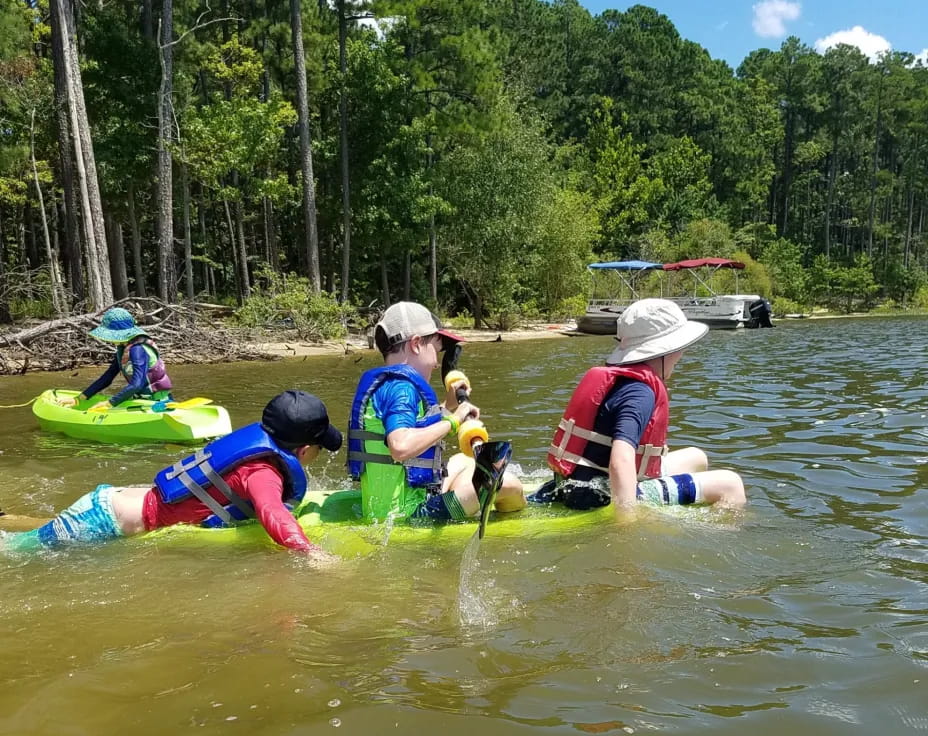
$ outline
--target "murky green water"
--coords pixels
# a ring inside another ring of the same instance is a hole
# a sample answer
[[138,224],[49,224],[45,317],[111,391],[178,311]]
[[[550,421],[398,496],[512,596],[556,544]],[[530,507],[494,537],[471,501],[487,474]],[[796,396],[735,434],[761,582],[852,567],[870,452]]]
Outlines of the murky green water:
[[[795,323],[764,331],[714,332],[685,357],[671,383],[674,445],[700,444],[718,466],[734,467],[745,476],[751,504],[744,515],[706,511],[676,515],[650,513],[632,526],[604,525],[559,536],[502,539],[489,531],[461,586],[460,566],[466,544],[393,548],[319,572],[296,556],[269,547],[221,546],[191,549],[170,540],[137,540],[34,558],[0,558],[0,734],[218,733],[222,734],[415,733],[465,734],[670,732],[684,734],[904,734],[928,729],[928,511],[923,497],[928,487],[928,320],[896,318]],[[468,346],[462,361],[492,434],[514,438],[522,475],[542,475],[544,447],[577,377],[611,349],[609,337]],[[28,409],[0,409],[0,504],[9,512],[41,516],[72,501],[98,482],[145,483],[179,448],[106,448],[39,433]],[[375,360],[353,356],[283,363],[174,368],[183,396],[208,395],[230,408],[236,427],[255,418],[269,395],[291,386],[318,392],[343,425],[356,379]],[[95,372],[0,379],[0,404],[19,403],[53,384],[81,388]],[[342,485],[342,455],[321,469],[331,487]]]

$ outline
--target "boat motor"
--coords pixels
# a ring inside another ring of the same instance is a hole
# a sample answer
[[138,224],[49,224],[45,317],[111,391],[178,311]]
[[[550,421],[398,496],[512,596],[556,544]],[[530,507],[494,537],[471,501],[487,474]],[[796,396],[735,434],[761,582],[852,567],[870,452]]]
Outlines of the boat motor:
[[761,298],[752,302],[748,308],[751,318],[746,326],[753,328],[773,328],[771,320],[772,312],[772,308],[769,301],[765,298]]

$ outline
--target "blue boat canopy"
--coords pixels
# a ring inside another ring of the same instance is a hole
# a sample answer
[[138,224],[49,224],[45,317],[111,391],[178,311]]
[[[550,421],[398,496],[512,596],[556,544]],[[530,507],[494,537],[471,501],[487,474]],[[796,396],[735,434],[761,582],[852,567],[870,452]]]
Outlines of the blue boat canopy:
[[664,268],[662,264],[648,262],[637,260],[631,261],[616,261],[590,264],[588,268],[593,269],[630,271],[657,270]]

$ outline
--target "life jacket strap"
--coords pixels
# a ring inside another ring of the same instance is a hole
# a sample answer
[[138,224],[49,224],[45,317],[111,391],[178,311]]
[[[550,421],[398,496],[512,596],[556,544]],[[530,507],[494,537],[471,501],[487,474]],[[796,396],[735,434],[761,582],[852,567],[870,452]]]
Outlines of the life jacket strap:
[[[359,462],[392,465],[398,464],[408,468],[430,469],[435,473],[436,477],[440,477],[442,472],[442,447],[440,443],[436,445],[431,459],[415,457],[398,463],[387,453],[372,453],[364,451],[348,451],[348,462],[355,461]],[[386,434],[362,429],[349,429],[348,438],[363,441],[381,441],[386,447]],[[425,416],[430,416],[436,412],[431,410]]]
[[596,469],[607,474],[609,473],[608,467],[604,467],[593,463],[583,456],[564,450],[552,444],[549,448],[549,452],[556,455],[560,459],[564,459],[578,466],[582,466]]
[[433,459],[411,458],[405,461],[399,462],[395,461],[389,454],[382,454],[359,451],[349,453],[349,461],[359,461],[367,463],[373,463],[391,465],[401,465],[408,468],[413,468],[440,469],[441,465],[440,458],[437,462]]
[[651,459],[655,457],[665,457],[670,449],[665,445],[658,446],[649,444],[639,445],[636,450],[636,454],[641,455],[641,459],[639,463],[639,467],[638,480],[642,480],[647,478],[647,467]]
[[350,429],[348,433],[349,439],[354,439],[364,441],[377,441],[375,440],[385,441],[385,435],[381,433],[360,429]]
[[233,523],[233,518],[220,502],[215,499],[190,476],[189,471],[197,468],[201,470],[211,485],[221,492],[246,518],[254,518],[254,512],[251,506],[235,492],[230,487],[208,462],[212,453],[202,450],[197,450],[191,458],[190,463],[186,465],[181,461],[172,466],[171,471],[166,476],[168,480],[179,479],[191,494],[205,505],[226,524]]
[[606,435],[590,430],[585,429],[581,427],[577,427],[574,420],[565,420],[562,418],[559,423],[559,428],[565,430],[560,445],[565,447],[571,436],[575,435],[590,442],[611,447],[612,442],[612,438]]

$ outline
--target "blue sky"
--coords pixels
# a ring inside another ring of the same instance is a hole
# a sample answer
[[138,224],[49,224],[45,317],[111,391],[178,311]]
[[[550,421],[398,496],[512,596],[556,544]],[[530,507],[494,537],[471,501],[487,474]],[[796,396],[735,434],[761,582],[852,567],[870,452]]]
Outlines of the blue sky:
[[[804,43],[822,50],[837,42],[851,43],[872,57],[887,48],[920,54],[928,65],[928,0],[653,0],[639,3],[653,7],[670,18],[681,35],[704,46],[713,57],[724,59],[735,68],[751,50],[764,47],[777,49],[787,35],[797,35]],[[595,15],[609,8],[624,10],[637,3],[612,0],[579,0]]]

